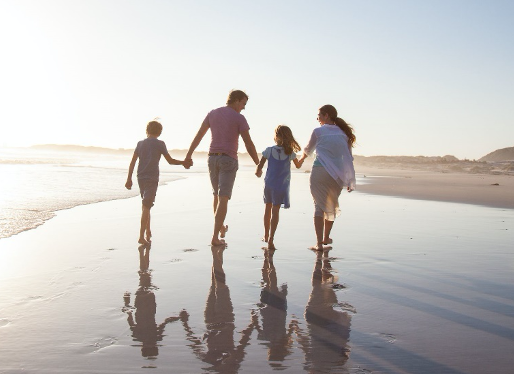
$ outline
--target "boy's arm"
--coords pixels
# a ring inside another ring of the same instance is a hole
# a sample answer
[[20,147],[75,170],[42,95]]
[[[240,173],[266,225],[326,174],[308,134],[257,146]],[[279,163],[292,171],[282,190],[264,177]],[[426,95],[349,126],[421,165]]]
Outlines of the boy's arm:
[[260,161],[257,166],[256,170],[255,175],[260,178],[262,175],[262,170],[265,163],[267,159],[263,156],[262,156]]
[[134,152],[131,162],[129,166],[128,174],[127,179],[125,186],[126,188],[130,190],[133,184],[132,181],[132,176],[136,161],[137,161],[138,156],[137,152]]
[[191,156],[202,140],[209,128],[209,126],[208,122],[204,121],[201,126],[192,142],[188,151],[186,155],[185,160],[189,161],[192,165],[193,164]]
[[257,152],[254,144],[250,136],[249,130],[247,130],[240,133],[240,134],[245,144],[246,149],[256,165],[260,164],[259,163],[259,160]]
[[164,156],[167,162],[172,165],[183,165],[187,170],[191,166],[192,162],[191,160],[183,160],[183,161],[172,158],[169,153],[165,153]]

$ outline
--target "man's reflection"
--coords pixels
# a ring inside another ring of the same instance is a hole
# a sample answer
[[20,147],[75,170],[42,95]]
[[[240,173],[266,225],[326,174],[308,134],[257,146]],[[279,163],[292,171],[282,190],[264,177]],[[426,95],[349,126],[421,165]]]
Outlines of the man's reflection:
[[130,293],[126,292],[124,296],[124,301],[125,305],[123,309],[128,315],[128,323],[132,332],[133,340],[141,343],[141,352],[143,357],[156,357],[158,354],[158,342],[162,341],[166,324],[179,320],[187,321],[187,313],[183,310],[178,317],[168,317],[161,324],[157,325],[155,320],[156,308],[156,302],[154,290],[158,288],[152,284],[151,273],[149,270],[149,264],[150,246],[139,246],[140,259],[139,282],[139,288],[135,293],[134,306],[130,306]]
[[291,353],[292,340],[291,336],[292,332],[292,326],[286,331],[287,303],[287,284],[282,284],[279,290],[277,283],[277,276],[275,267],[273,261],[274,250],[265,250],[264,259],[262,270],[262,287],[260,299],[260,313],[262,321],[262,325],[258,335],[258,339],[265,341],[264,345],[268,348],[268,360],[271,366],[275,368],[283,367],[280,363]]
[[[252,313],[250,324],[242,331],[242,335],[238,344],[234,343],[235,322],[233,306],[231,301],[229,289],[226,283],[226,277],[223,268],[223,253],[225,249],[223,246],[212,246],[213,266],[212,265],[211,284],[206,303],[204,317],[207,330],[202,339],[195,336],[191,329],[187,326],[186,330],[189,341],[193,343],[192,347],[195,354],[203,361],[212,366],[207,370],[222,373],[237,373],[244,358],[245,354],[245,349],[249,342],[251,334],[256,327],[258,322],[256,314]],[[206,344],[206,351],[202,348]]]
[[351,316],[346,312],[335,310],[333,305],[337,305],[337,297],[333,287],[336,280],[333,273],[327,251],[317,251],[315,265],[312,278],[312,291],[305,312],[305,320],[307,321],[308,335],[299,340],[305,353],[307,366],[311,372],[331,372],[343,367],[349,356],[350,351],[348,344]]

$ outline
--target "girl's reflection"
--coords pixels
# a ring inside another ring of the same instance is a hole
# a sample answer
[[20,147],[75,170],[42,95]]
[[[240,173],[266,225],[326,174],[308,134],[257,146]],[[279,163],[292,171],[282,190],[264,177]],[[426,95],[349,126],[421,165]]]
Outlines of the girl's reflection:
[[330,372],[338,367],[342,367],[348,359],[350,350],[348,344],[351,316],[346,312],[335,310],[333,306],[337,305],[337,298],[334,289],[336,279],[333,274],[328,255],[328,251],[316,251],[317,256],[312,278],[312,291],[305,312],[305,318],[308,328],[308,336],[302,336],[299,341],[305,353],[307,366],[311,372]]
[[124,296],[124,301],[125,305],[123,309],[128,315],[128,323],[132,332],[133,340],[141,343],[141,352],[143,357],[156,357],[158,354],[158,342],[162,341],[166,324],[180,320],[185,324],[188,316],[186,312],[182,311],[178,317],[167,317],[161,324],[157,325],[155,320],[156,308],[156,302],[154,290],[158,288],[152,285],[151,276],[149,269],[149,262],[150,246],[139,246],[140,258],[139,287],[135,294],[134,306],[130,306],[130,293],[126,292]]
[[286,330],[287,304],[287,284],[282,284],[279,290],[277,283],[277,276],[273,260],[274,250],[266,250],[262,270],[262,287],[260,299],[260,313],[262,321],[262,328],[259,330],[258,339],[265,341],[264,345],[268,347],[268,360],[273,368],[283,368],[283,366],[276,361],[282,362],[291,352],[292,341],[291,334],[296,321],[292,321],[288,330]]

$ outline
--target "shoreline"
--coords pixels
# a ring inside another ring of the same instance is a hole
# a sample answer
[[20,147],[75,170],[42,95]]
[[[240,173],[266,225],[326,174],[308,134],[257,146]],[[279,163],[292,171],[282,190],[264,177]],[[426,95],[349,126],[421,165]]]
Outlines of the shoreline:
[[503,175],[457,173],[444,173],[429,171],[394,169],[386,169],[375,167],[356,165],[356,175],[361,176],[366,183],[358,184],[356,191],[368,194],[399,197],[403,198],[469,204],[507,209],[514,209],[514,176]]

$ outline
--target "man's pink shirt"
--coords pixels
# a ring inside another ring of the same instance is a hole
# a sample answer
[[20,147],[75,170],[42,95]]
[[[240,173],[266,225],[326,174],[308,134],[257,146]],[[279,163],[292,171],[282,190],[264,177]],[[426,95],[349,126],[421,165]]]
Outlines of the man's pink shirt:
[[209,153],[224,153],[233,158],[237,159],[238,144],[239,136],[241,132],[249,130],[250,128],[244,116],[229,106],[224,106],[210,111],[204,120],[204,124],[207,124],[211,130],[211,141]]

